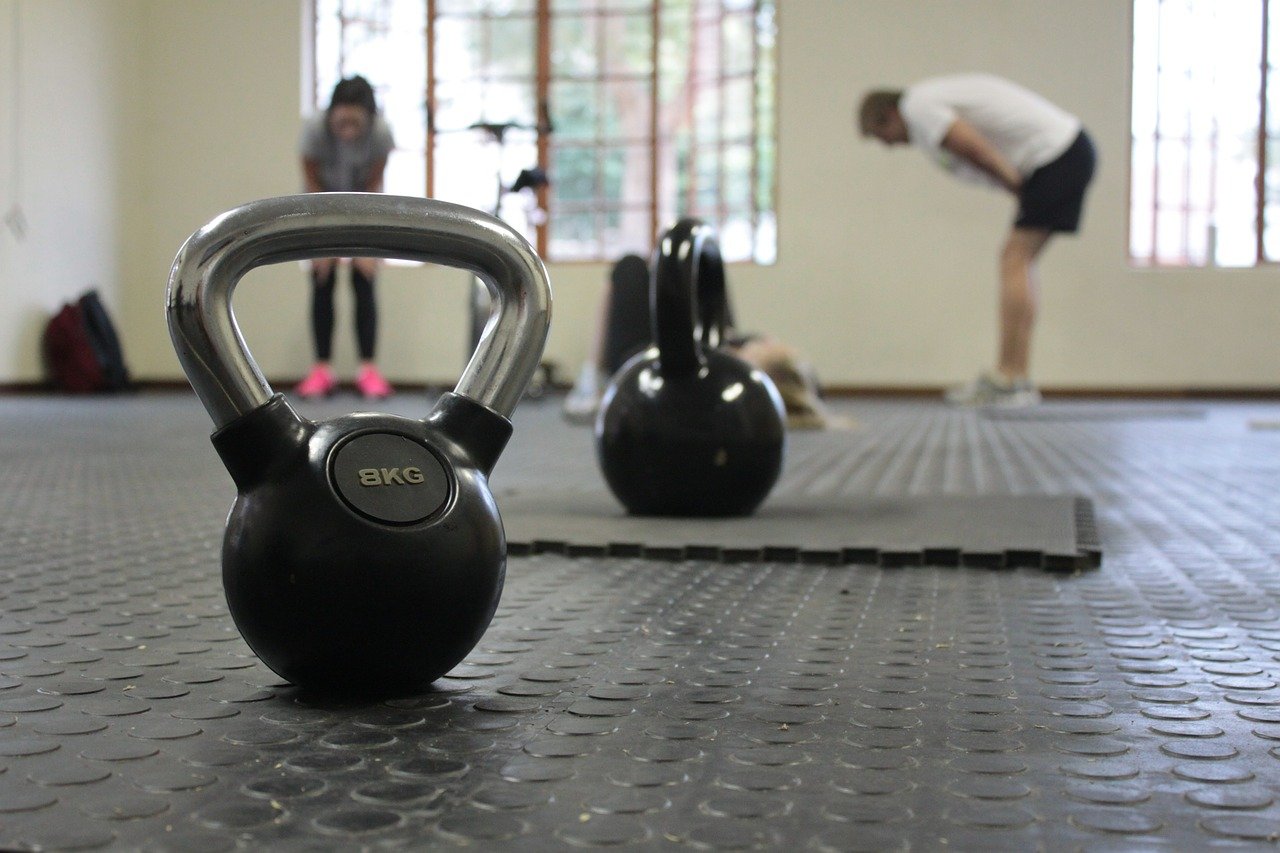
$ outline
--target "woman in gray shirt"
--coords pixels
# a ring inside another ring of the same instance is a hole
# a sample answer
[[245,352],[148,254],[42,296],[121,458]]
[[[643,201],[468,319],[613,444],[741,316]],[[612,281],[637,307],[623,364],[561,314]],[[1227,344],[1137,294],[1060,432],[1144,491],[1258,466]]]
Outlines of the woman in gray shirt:
[[[306,121],[299,141],[306,192],[333,192],[346,191],[381,192],[387,158],[394,145],[390,128],[379,114],[372,86],[360,75],[341,80],[334,88],[328,109]],[[312,261],[313,298],[311,315],[316,361],[308,376],[297,386],[296,392],[305,399],[326,396],[335,390],[337,381],[330,364],[334,316],[334,289],[339,258]],[[374,364],[377,320],[374,285],[380,259],[373,258],[351,258],[350,263],[352,285],[355,297],[355,322],[361,366],[355,384],[365,398],[389,397],[393,389]]]

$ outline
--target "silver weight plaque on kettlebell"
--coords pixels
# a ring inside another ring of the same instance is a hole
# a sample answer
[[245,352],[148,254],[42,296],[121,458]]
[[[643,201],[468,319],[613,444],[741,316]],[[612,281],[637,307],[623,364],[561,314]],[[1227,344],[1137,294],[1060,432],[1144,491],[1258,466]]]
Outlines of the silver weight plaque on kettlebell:
[[329,474],[336,490],[348,506],[362,515],[378,521],[395,524],[414,524],[428,519],[445,505],[449,497],[449,479],[442,464],[429,449],[407,437],[388,433],[367,433],[350,438],[334,450]]

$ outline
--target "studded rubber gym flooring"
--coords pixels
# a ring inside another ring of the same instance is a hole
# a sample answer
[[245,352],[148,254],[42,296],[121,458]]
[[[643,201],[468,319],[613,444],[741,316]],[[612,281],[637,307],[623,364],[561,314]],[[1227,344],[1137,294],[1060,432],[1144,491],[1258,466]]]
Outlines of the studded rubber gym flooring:
[[[783,489],[848,494],[1080,494],[1094,501],[1104,565],[1074,574],[1027,569],[830,566],[528,556],[511,559],[500,613],[475,653],[427,696],[344,706],[297,693],[254,660],[228,620],[218,577],[221,524],[233,492],[207,441],[208,423],[192,395],[99,400],[0,398],[0,846],[6,849],[287,850],[417,849],[468,845],[485,851],[584,848],[865,850],[1187,850],[1268,847],[1280,833],[1280,408],[1221,404],[1121,410],[1109,402],[1030,420],[999,420],[921,402],[848,405],[858,430],[794,437]],[[515,439],[494,475],[497,487],[535,489],[541,481],[594,478],[588,431],[563,426],[550,399],[521,404]],[[393,410],[423,414],[426,401],[402,394]]]

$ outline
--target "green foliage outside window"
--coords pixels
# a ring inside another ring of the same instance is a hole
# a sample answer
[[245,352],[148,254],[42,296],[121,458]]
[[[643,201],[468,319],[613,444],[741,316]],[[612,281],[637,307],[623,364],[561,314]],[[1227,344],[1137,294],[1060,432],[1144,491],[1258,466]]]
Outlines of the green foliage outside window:
[[[389,191],[423,193],[498,212],[531,237],[550,260],[611,260],[628,251],[648,252],[656,232],[679,216],[697,215],[717,225],[727,259],[772,262],[776,249],[773,207],[776,153],[774,0],[315,0],[317,106],[338,77],[361,72],[376,84],[399,143],[388,177]],[[538,197],[549,213],[544,225],[524,220],[525,208],[510,197],[498,204],[498,176],[508,185],[522,168],[543,167],[552,182]],[[518,125],[501,138],[468,128],[478,123]],[[416,39],[403,31],[415,21],[420,30]]]

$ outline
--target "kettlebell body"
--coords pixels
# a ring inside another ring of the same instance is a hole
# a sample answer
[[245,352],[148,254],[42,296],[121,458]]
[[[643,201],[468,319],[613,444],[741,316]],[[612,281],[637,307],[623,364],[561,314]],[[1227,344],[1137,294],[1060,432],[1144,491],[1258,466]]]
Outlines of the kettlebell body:
[[[228,468],[246,472],[236,478],[240,490],[228,518],[223,547],[223,580],[230,613],[248,644],[274,671],[291,682],[353,692],[381,691],[396,694],[420,691],[461,661],[479,640],[497,608],[505,575],[505,541],[499,515],[487,484],[488,468],[510,433],[510,423],[456,395],[442,409],[450,414],[426,422],[386,415],[356,414],[312,424],[301,421],[281,396],[257,417],[220,430],[212,439]],[[272,459],[261,460],[261,449],[282,432],[293,439],[273,448]],[[472,425],[466,433],[454,435],[463,420]]]
[[654,346],[628,360],[609,381],[595,425],[597,458],[611,491],[632,515],[706,516],[750,515],[765,500],[781,472],[785,447],[785,425],[782,400],[771,380],[761,371],[718,347],[724,328],[725,306],[723,268],[711,231],[696,220],[682,220],[661,241],[651,283]]
[[[487,478],[511,434],[512,387],[524,388],[542,350],[550,298],[540,263],[519,236],[485,214],[426,200],[352,194],[269,199],[231,212],[194,235],[179,255],[170,287],[170,328],[184,367],[218,427],[211,439],[239,491],[227,520],[222,552],[223,582],[231,615],[249,646],[271,670],[296,684],[326,692],[390,696],[419,692],[466,657],[484,633],[497,607],[505,576],[505,537]],[[218,321],[235,323],[221,299],[245,270],[266,258],[305,250],[306,257],[378,252],[452,263],[475,270],[493,286],[498,321],[489,327],[455,392],[443,395],[425,420],[364,412],[316,422],[302,417],[265,383],[236,385],[236,368],[256,370],[243,349],[244,364],[236,358],[238,338],[218,337]],[[207,301],[215,306],[202,323],[182,313],[183,305],[204,308]],[[518,360],[516,376],[495,382],[494,369]]]
[[597,443],[602,470],[610,489],[629,512],[639,515],[706,516],[736,516],[752,514],[768,495],[781,472],[784,444],[782,428],[776,416],[777,392],[766,375],[725,351],[706,352],[704,370],[672,379],[663,375],[658,351],[651,349],[627,361],[612,380],[604,398]]

